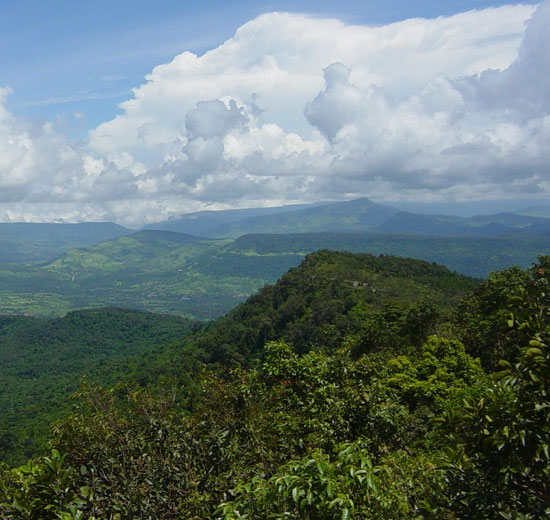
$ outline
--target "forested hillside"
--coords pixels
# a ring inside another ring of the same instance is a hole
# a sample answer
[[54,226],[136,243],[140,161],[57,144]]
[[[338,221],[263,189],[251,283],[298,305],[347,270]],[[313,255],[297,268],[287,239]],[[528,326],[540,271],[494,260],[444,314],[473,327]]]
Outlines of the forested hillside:
[[363,343],[390,344],[397,345],[402,341],[417,344],[431,332],[464,293],[478,284],[477,280],[451,272],[444,267],[418,260],[386,256],[321,251],[307,256],[300,266],[289,271],[274,285],[265,287],[247,301],[216,322],[196,340],[200,349],[209,353],[211,360],[229,363],[233,358],[248,363],[262,353],[266,341],[283,340],[291,343],[296,351],[302,353],[312,349],[335,348],[344,341],[360,335]]
[[112,385],[131,376],[133,380],[148,380],[152,365],[169,352],[171,346],[181,345],[182,341],[197,328],[196,324],[181,318],[113,308],[73,311],[63,318],[50,320],[27,317],[0,316],[0,461],[19,461],[44,450],[50,423],[66,414],[70,407],[69,396],[77,390],[81,378],[85,375],[90,383]]
[[192,383],[183,376],[171,386],[163,383],[129,384],[112,390],[83,385],[70,415],[53,428],[50,454],[4,473],[0,489],[2,518],[87,519],[265,519],[269,518],[334,519],[540,519],[550,515],[550,402],[548,398],[550,363],[550,258],[544,257],[528,271],[512,268],[497,272],[480,284],[438,266],[414,260],[321,251],[310,256],[273,286],[265,288],[227,316],[184,342],[179,352],[182,360],[192,354],[206,362]]

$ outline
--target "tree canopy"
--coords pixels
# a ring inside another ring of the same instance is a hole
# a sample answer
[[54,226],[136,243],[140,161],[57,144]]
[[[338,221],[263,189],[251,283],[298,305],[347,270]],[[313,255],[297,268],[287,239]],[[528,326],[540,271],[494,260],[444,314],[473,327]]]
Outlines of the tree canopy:
[[204,362],[192,384],[120,385],[108,389],[85,384],[75,396],[73,412],[54,426],[50,443],[51,452],[14,469],[5,469],[0,490],[2,518],[47,519],[310,519],[541,519],[550,516],[550,305],[550,257],[543,257],[527,271],[512,269],[496,273],[460,300],[460,290],[470,283],[437,266],[409,260],[323,252],[311,256],[272,287],[268,287],[223,319],[188,340],[182,354],[196,348]]

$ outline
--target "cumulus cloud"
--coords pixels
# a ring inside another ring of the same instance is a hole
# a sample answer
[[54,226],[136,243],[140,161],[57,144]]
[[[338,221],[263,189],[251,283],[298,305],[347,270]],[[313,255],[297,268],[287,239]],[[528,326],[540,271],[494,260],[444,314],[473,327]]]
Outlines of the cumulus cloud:
[[88,145],[70,143],[47,125],[35,125],[12,116],[0,102],[0,217],[25,219],[34,212],[52,216],[57,205],[61,219],[111,219],[131,225],[165,218],[184,211],[366,196],[381,200],[420,200],[549,195],[550,185],[548,167],[550,156],[550,0],[537,6],[518,5],[475,11],[430,20],[414,19],[379,27],[351,26],[337,20],[280,13],[265,14],[239,28],[234,37],[200,57],[186,51],[167,64],[159,65],[121,106],[122,114],[92,130]]
[[180,137],[184,129],[186,115],[200,101],[232,98],[238,103],[248,102],[253,94],[257,95],[256,103],[264,109],[264,120],[306,137],[311,138],[310,129],[302,115],[303,108],[323,87],[322,70],[332,63],[341,62],[352,71],[353,83],[363,89],[375,84],[392,96],[401,97],[413,94],[438,75],[454,77],[481,72],[487,68],[504,69],[514,59],[524,29],[523,23],[531,14],[533,7],[519,5],[464,13],[445,18],[408,20],[379,27],[352,26],[335,19],[323,19],[287,13],[271,13],[263,15],[240,27],[231,39],[201,56],[186,52],[176,56],[172,62],[155,67],[144,84],[134,90],[134,98],[121,104],[124,113],[101,125],[91,133],[91,145],[100,153],[115,153],[123,149],[143,161],[157,161],[163,157],[172,139]]
[[[497,197],[544,192],[546,151],[545,105],[548,101],[548,0],[537,9],[525,32],[524,22],[533,14],[533,6],[508,6],[431,20],[413,19],[381,27],[350,26],[337,21],[280,13],[264,15],[241,27],[232,39],[201,57],[186,53],[153,70],[147,83],[135,90],[135,98],[122,105],[124,113],[93,131],[91,143],[98,152],[112,153],[119,148],[147,163],[161,163],[156,172],[166,172],[186,195],[202,201],[240,202],[289,197],[296,201],[366,195],[386,199],[438,197],[469,198]],[[131,139],[145,124],[156,137],[146,143]],[[181,155],[167,152],[172,142],[181,145]],[[185,117],[174,112],[165,120],[167,106],[178,107]]]
[[[5,100],[10,91],[3,88],[0,92],[0,202],[12,202],[28,198],[38,197],[42,192],[49,192],[47,196],[59,197],[64,183],[71,182],[72,174],[75,164],[79,162],[80,156],[76,149],[54,132],[51,124],[36,125],[14,117],[5,107]],[[51,193],[51,186],[55,186],[57,194]]]
[[527,29],[519,49],[518,57],[505,71],[488,69],[477,75],[456,81],[457,86],[465,96],[467,102],[472,104],[476,108],[482,110],[505,110],[510,118],[510,111],[519,119],[524,121],[542,114],[550,113],[550,52],[550,3],[546,1],[538,7],[536,12],[527,24]]

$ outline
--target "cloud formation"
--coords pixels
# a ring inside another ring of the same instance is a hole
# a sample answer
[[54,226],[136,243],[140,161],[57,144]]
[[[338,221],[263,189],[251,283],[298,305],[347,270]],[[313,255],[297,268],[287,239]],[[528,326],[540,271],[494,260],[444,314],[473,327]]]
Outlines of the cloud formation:
[[378,200],[451,200],[548,195],[550,191],[550,0],[537,6],[513,5],[430,20],[414,19],[379,27],[350,26],[336,20],[281,13],[265,14],[239,28],[234,37],[200,57],[188,52],[176,56],[172,62],[156,67],[130,99],[122,104],[122,114],[92,130],[88,145],[69,143],[48,125],[32,125],[13,116],[0,105],[0,219],[21,219],[40,214],[73,220],[110,219],[133,225],[207,207],[237,207],[365,196]]

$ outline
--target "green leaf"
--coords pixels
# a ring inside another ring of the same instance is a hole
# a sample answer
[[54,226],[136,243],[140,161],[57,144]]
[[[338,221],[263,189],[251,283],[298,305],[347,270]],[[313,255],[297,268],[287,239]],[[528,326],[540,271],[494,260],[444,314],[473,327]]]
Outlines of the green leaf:
[[332,481],[329,480],[327,484],[326,490],[327,492],[327,496],[330,498],[332,498],[333,494],[333,490]]

